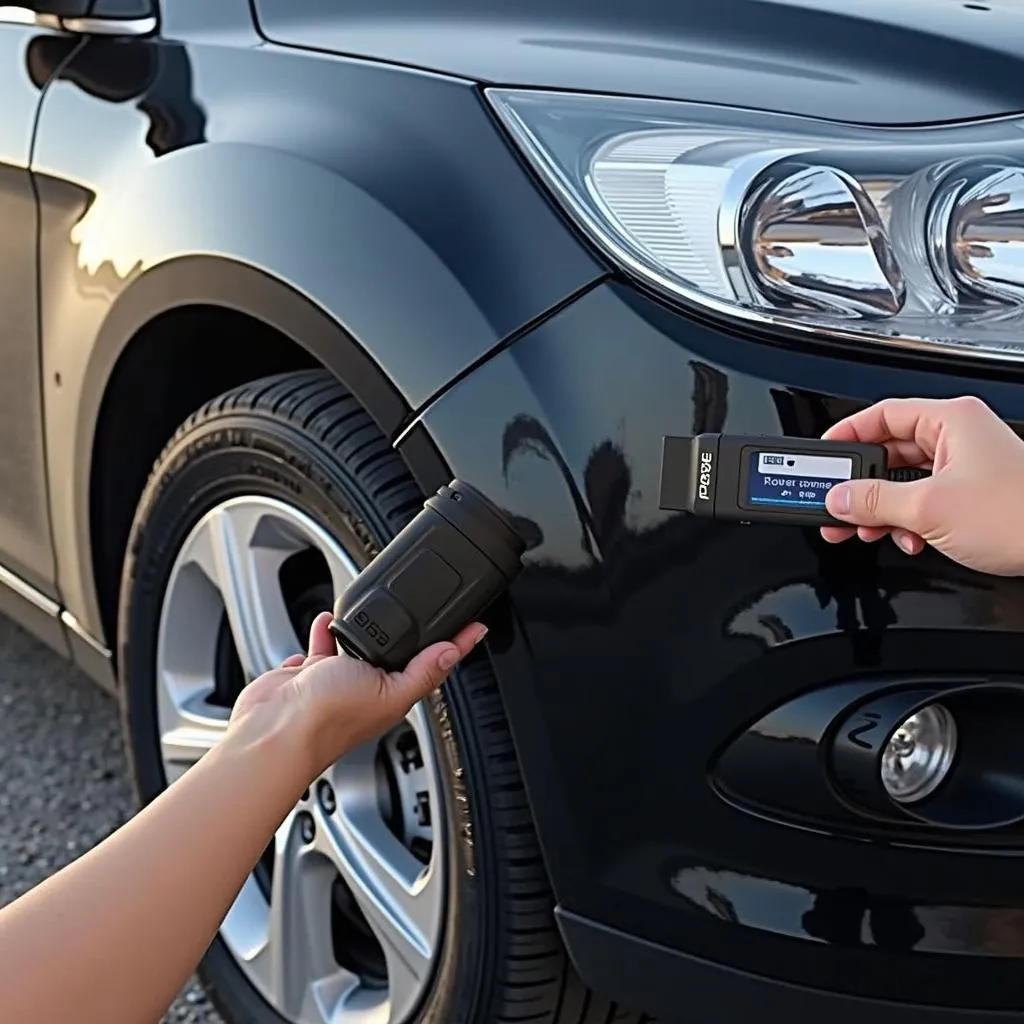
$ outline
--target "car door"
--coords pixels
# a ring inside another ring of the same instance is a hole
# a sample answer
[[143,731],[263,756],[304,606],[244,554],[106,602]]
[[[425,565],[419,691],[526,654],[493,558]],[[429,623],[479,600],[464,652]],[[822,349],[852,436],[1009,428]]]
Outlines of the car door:
[[35,119],[43,92],[33,80],[28,58],[30,40],[49,31],[35,26],[30,15],[20,8],[0,6],[0,553],[0,609],[61,650],[65,644],[58,617],[59,609],[47,492],[41,392],[37,289],[37,204],[29,169]]

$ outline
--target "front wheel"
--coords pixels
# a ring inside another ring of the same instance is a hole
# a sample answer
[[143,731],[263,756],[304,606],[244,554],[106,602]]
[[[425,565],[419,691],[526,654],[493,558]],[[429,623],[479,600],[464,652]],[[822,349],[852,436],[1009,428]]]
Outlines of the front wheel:
[[[243,887],[199,971],[216,1005],[231,1024],[332,1024],[526,1020],[562,1024],[598,1024],[619,1014],[581,988],[571,970],[552,921],[552,903],[506,723],[485,655],[478,651],[458,673],[457,685],[448,685],[377,742],[352,752],[317,779],[286,819]],[[423,500],[397,455],[354,399],[328,373],[309,371],[256,381],[207,404],[184,424],[160,457],[137,509],[122,584],[119,639],[126,738],[138,797],[146,803],[199,759],[223,734],[233,702],[246,682],[300,650],[313,618],[420,508]]]

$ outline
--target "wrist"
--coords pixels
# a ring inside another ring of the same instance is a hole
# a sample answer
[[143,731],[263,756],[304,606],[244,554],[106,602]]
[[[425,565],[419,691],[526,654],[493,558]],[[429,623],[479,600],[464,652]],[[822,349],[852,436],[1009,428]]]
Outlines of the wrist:
[[232,721],[223,739],[211,753],[219,753],[219,760],[242,763],[257,778],[274,779],[275,785],[290,802],[297,801],[302,793],[316,776],[308,730],[296,715],[284,714],[249,714],[238,722]]

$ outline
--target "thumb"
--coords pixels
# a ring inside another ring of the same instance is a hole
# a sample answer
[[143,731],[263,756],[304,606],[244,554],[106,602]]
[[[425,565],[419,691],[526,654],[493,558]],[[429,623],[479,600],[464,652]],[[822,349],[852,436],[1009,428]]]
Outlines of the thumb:
[[412,659],[403,671],[393,673],[388,677],[389,689],[397,698],[412,705],[438,688],[458,662],[467,655],[486,635],[487,629],[480,623],[473,623],[460,631],[451,642],[436,643],[423,650]]
[[906,483],[875,479],[864,479],[837,484],[829,490],[826,496],[826,508],[833,517],[841,521],[859,526],[876,527],[897,527],[913,531],[917,530],[916,514],[918,489],[930,481],[918,481]]
[[332,613],[324,611],[318,614],[311,625],[308,647],[308,658],[331,656],[337,654],[337,644],[329,628],[332,618]]

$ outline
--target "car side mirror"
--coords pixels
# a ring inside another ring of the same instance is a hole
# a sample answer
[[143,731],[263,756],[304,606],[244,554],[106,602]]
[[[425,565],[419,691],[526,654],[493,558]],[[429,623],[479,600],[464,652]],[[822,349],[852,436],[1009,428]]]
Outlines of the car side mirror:
[[16,6],[26,9],[38,15],[69,20],[86,18],[95,19],[138,19],[150,17],[155,14],[154,0],[17,0]]
[[36,14],[69,19],[85,17],[89,14],[90,0],[19,0],[16,6],[30,11]]

